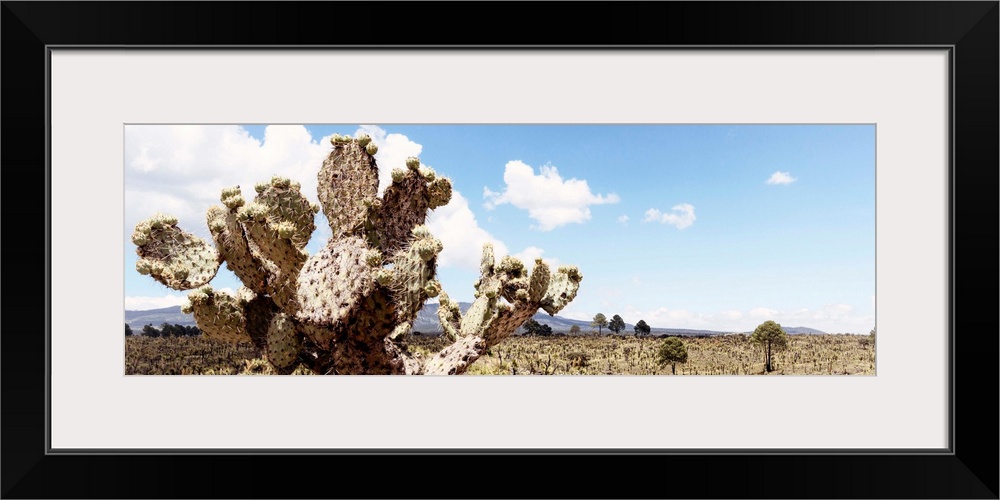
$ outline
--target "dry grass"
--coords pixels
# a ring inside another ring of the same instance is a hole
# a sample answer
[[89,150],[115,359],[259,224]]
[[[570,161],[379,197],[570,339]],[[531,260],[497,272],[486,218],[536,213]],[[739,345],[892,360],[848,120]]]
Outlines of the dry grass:
[[[661,367],[656,364],[656,350],[663,340],[658,338],[553,336],[549,337],[512,337],[492,348],[471,367],[468,373],[475,375],[577,375],[581,374],[670,375],[670,366]],[[273,374],[261,358],[260,351],[250,344],[231,345],[197,337],[146,338],[126,336],[126,374]],[[770,375],[875,375],[875,348],[866,342],[867,336],[853,335],[790,335],[789,348],[774,355],[775,370]],[[688,351],[688,363],[677,365],[677,375],[749,375],[764,374],[764,355],[741,334],[712,337],[681,337]],[[445,345],[444,339],[434,336],[415,336],[407,341],[411,352],[433,353]],[[295,373],[308,373],[300,367]]]

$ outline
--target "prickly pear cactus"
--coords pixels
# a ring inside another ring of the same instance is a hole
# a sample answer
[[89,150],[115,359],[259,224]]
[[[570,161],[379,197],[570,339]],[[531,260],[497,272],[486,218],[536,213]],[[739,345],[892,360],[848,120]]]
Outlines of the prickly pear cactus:
[[[193,314],[205,336],[232,342],[254,342],[277,373],[290,373],[302,364],[318,374],[462,374],[491,346],[505,339],[540,309],[554,315],[575,297],[583,276],[575,266],[560,266],[554,273],[539,258],[529,272],[521,261],[508,256],[496,263],[491,245],[485,245],[473,306],[463,316],[435,278],[437,257],[443,247],[424,225],[428,212],[450,202],[451,182],[410,157],[405,168],[392,171],[392,182],[379,198],[376,147],[369,137],[333,136],[333,148],[318,172],[320,205],[312,204],[299,192],[300,183],[278,176],[255,185],[255,200],[247,202],[238,186],[221,189],[220,204],[207,209],[207,223],[215,246],[178,228],[176,218],[158,213],[137,225],[131,237],[139,257],[136,270],[175,290],[193,290],[183,310]],[[452,344],[427,359],[414,358],[405,347],[405,337],[425,301],[439,296],[439,320]],[[325,247],[312,256],[304,250],[315,228],[314,217],[322,209],[333,233]],[[244,284],[234,296],[214,289],[209,285],[223,261]]]

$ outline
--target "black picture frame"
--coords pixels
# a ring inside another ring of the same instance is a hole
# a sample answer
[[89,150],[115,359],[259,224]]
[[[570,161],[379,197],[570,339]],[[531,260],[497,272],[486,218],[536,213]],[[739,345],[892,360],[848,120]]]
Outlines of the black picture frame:
[[[990,306],[996,303],[998,190],[999,2],[742,2],[556,3],[549,11],[534,3],[479,3],[488,13],[457,24],[447,13],[459,4],[266,2],[2,2],[2,6],[3,146],[6,245],[1,248],[10,269],[45,270],[45,279],[24,282],[8,274],[2,341],[2,497],[7,498],[345,498],[490,497],[669,498],[998,498],[997,316]],[[947,453],[695,453],[689,454],[575,453],[442,453],[333,455],[204,453],[50,454],[46,442],[48,319],[48,222],[47,64],[50,47],[167,46],[215,47],[392,46],[547,47],[554,33],[561,44],[579,47],[798,47],[950,47],[952,79],[952,321],[952,445]],[[328,10],[340,18],[357,20],[330,27]],[[385,480],[371,483],[367,474],[383,474]],[[985,297],[986,308],[972,303]]]

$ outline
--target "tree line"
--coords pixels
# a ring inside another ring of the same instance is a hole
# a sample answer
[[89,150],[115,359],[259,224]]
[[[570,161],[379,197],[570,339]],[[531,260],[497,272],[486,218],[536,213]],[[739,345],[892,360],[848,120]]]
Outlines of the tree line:
[[[617,314],[613,315],[610,322],[603,313],[597,313],[590,324],[597,327],[599,335],[603,333],[603,328],[606,327],[616,334],[620,334],[626,328],[626,324],[621,316]],[[651,328],[644,320],[640,319],[632,328],[636,336],[646,336],[650,334]]]
[[165,322],[161,324],[159,329],[148,324],[143,327],[138,335],[133,331],[129,324],[125,323],[125,336],[139,335],[156,338],[159,337],[171,337],[200,336],[203,332],[196,326],[186,326],[178,324],[169,324]]

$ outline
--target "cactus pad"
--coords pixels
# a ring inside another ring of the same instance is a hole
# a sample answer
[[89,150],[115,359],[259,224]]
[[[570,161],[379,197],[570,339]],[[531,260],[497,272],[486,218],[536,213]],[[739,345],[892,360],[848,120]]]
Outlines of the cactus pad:
[[175,290],[189,290],[207,284],[215,275],[221,262],[218,252],[202,239],[177,228],[177,218],[158,214],[137,224],[131,239],[137,246],[136,251],[139,257],[136,264],[137,271],[151,276],[161,283]]
[[[333,149],[323,164],[318,175],[318,194],[322,209],[329,222],[334,238],[357,234],[362,228],[367,212],[366,200],[372,200],[376,197],[378,186],[378,171],[373,155],[357,142],[348,138],[346,142],[334,142]],[[374,146],[374,142],[367,145]]]

